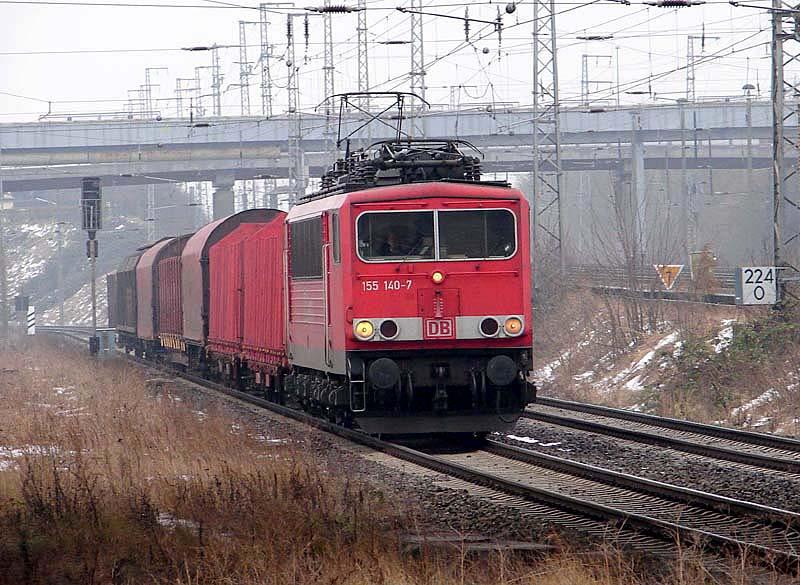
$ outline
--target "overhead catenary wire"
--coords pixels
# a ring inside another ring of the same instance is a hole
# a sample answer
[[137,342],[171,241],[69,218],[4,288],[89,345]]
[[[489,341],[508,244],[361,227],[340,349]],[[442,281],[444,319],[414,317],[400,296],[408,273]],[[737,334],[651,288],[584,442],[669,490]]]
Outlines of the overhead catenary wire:
[[[496,71],[497,62],[509,55],[524,55],[530,52],[529,44],[524,38],[518,39],[510,35],[515,28],[531,23],[533,19],[522,19],[515,23],[509,23],[504,26],[504,47],[502,53],[485,61],[481,56],[474,71],[474,75],[485,76],[487,82],[484,86],[488,92],[490,88],[496,100],[502,99],[506,96],[497,96],[494,82],[499,79],[506,79],[512,82],[509,86],[515,91],[525,83],[524,78],[506,77]],[[474,52],[475,46],[469,53],[463,50],[470,47],[462,42],[455,46],[442,51],[437,56],[426,63],[429,68],[448,62],[459,63],[468,70],[472,68],[464,64],[464,59],[471,59],[467,55],[471,54],[473,59],[479,56]],[[660,12],[663,18],[666,11],[647,8],[637,3],[636,9],[606,21],[612,24],[623,24],[617,30],[635,30],[636,24],[629,24],[630,19],[635,19],[637,14],[641,12],[649,11],[647,22],[659,16],[654,13]],[[370,31],[369,35],[371,42],[380,38],[390,38],[401,39],[406,34],[402,28],[397,26],[394,18],[381,31],[380,26],[377,32]],[[357,44],[353,38],[353,42],[346,40],[337,41],[346,48],[338,54],[337,75],[350,75],[343,64],[354,55]],[[322,51],[309,51],[309,65],[303,68],[304,77],[308,75],[319,75],[323,67],[317,67],[322,57]],[[105,101],[109,103],[122,103],[128,100],[51,100],[40,98],[35,98],[44,103],[62,104],[95,103],[101,103]],[[607,3],[596,1],[594,2],[556,2],[556,5],[563,6],[563,10],[556,11],[558,15],[583,7]],[[402,84],[405,75],[391,75],[391,69],[387,68],[390,74],[386,80],[376,80],[383,87],[389,86],[396,88]],[[441,2],[429,2],[426,7],[438,7],[450,10],[461,10],[469,3],[463,2],[451,3]],[[489,39],[494,34],[494,30],[478,30],[472,36],[471,44],[475,45]],[[213,6],[219,5],[234,9],[233,2],[222,2],[199,0],[205,4]],[[127,3],[105,2],[101,3],[93,2],[76,3],[76,4],[97,6],[107,4],[122,5]],[[440,45],[453,42],[451,39],[431,39],[425,43],[434,42]],[[368,5],[368,10],[385,10],[371,1]],[[560,40],[567,40],[570,32],[562,32],[557,35]],[[633,43],[626,50],[640,52],[639,48]],[[569,43],[562,43],[559,48],[569,49],[573,45]],[[396,59],[396,51],[392,53],[386,51],[389,59]],[[197,5],[197,0],[192,4],[180,4],[180,7],[188,7]],[[26,96],[25,90],[16,92],[5,92]],[[148,49],[132,49],[131,52],[144,52]],[[311,47],[321,46],[319,43],[308,42]],[[283,80],[278,76],[275,81],[280,85]],[[662,54],[651,50],[652,57]],[[171,5],[171,3],[159,3],[161,7]],[[0,0],[0,4],[7,4],[11,1]],[[372,59],[384,57],[373,54]],[[655,71],[651,77],[656,80],[657,75]],[[476,99],[469,96],[466,91],[464,95],[470,99]],[[111,52],[115,49],[98,49]],[[668,33],[656,33],[667,37]],[[626,37],[620,36],[618,40],[622,41]],[[600,23],[592,27],[604,26]],[[627,38],[639,38],[631,35]],[[655,35],[647,35],[650,39]],[[731,57],[730,53],[723,57]],[[145,6],[140,3],[135,6]],[[659,74],[658,79],[664,79]]]

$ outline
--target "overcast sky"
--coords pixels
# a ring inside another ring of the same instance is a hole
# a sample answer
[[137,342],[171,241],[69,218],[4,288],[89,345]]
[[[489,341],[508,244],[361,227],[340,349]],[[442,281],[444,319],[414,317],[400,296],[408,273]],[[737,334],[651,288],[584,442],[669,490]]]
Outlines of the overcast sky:
[[[0,122],[36,120],[53,101],[53,112],[117,112],[125,109],[128,92],[144,83],[145,67],[167,67],[167,71],[153,71],[153,81],[160,86],[152,90],[164,115],[175,115],[175,78],[193,76],[195,66],[210,65],[210,52],[181,52],[180,47],[211,44],[238,45],[238,20],[258,20],[258,10],[214,7],[225,3],[200,0],[128,0],[134,7],[36,5],[0,2]],[[591,79],[616,83],[617,57],[624,91],[654,90],[658,102],[683,96],[688,35],[705,35],[705,57],[716,57],[697,68],[698,97],[740,95],[743,83],[760,84],[762,94],[769,95],[768,16],[755,10],[729,6],[726,2],[676,10],[598,1],[588,6],[572,0],[557,3],[561,96],[566,104],[577,104],[580,95],[581,54],[611,56],[590,58]],[[428,98],[437,104],[510,102],[524,104],[531,102],[531,3],[521,3],[513,14],[505,14],[505,3],[469,3],[469,17],[493,21],[500,7],[504,23],[501,41],[485,24],[470,24],[470,44],[465,43],[464,22],[425,15],[425,28]],[[409,46],[387,45],[381,41],[409,40],[409,17],[394,10],[397,5],[409,6],[409,1],[369,1],[370,79],[373,89],[408,89]],[[322,99],[322,29],[320,16],[310,17],[308,49],[305,44],[302,16],[295,20],[297,60],[300,66],[301,106],[309,110]],[[356,14],[334,15],[336,91],[356,89]],[[285,77],[286,15],[271,16],[276,112],[286,108]],[[238,48],[221,49],[225,114],[240,113],[239,82]],[[465,4],[449,0],[430,0],[424,9],[432,13],[463,16]],[[258,29],[248,26],[248,61],[258,58]],[[252,77],[252,113],[261,113],[257,76]],[[579,40],[578,35],[614,33],[614,38],[603,42]],[[622,102],[648,102],[653,97],[624,93]],[[196,7],[172,8],[146,7],[142,4],[191,4]],[[205,71],[203,94],[211,92]],[[703,41],[696,39],[697,53],[701,54]],[[256,3],[230,1],[246,7]],[[69,51],[110,51],[81,53]]]

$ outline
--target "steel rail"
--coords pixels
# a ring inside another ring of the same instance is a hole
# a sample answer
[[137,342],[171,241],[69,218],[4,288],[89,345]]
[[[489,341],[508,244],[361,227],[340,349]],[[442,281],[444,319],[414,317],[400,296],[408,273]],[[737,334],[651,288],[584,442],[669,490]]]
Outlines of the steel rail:
[[551,469],[561,472],[644,493],[730,515],[753,518],[781,529],[800,529],[800,513],[693,489],[611,470],[511,445],[493,440],[488,440],[484,450],[505,457]]
[[786,437],[736,429],[666,417],[640,413],[629,410],[539,396],[536,403],[541,405],[593,414],[656,426],[681,431],[706,435],[719,438],[771,448],[800,452],[800,440]]
[[741,451],[668,436],[651,432],[636,430],[577,418],[528,410],[523,413],[522,417],[550,424],[566,427],[597,434],[612,436],[617,438],[676,450],[706,457],[794,474],[800,474],[800,459],[785,459],[751,452]]

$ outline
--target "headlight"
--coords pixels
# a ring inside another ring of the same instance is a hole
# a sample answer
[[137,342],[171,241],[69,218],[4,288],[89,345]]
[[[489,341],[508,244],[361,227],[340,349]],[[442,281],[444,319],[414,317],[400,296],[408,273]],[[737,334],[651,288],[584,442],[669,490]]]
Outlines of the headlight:
[[499,331],[500,326],[497,320],[493,317],[485,317],[481,322],[479,328],[482,335],[486,337],[494,337]]
[[504,325],[504,329],[505,333],[509,336],[517,336],[521,334],[523,330],[523,324],[520,318],[514,317],[510,317],[506,319]]
[[383,338],[389,340],[396,338],[399,333],[399,329],[398,325],[395,321],[391,320],[385,320],[380,324],[379,331]]
[[356,337],[362,340],[368,340],[372,338],[374,333],[374,325],[369,321],[363,320],[358,322],[355,326],[354,330]]
[[443,273],[439,271],[436,271],[432,273],[431,278],[434,284],[440,284],[444,281],[445,277]]

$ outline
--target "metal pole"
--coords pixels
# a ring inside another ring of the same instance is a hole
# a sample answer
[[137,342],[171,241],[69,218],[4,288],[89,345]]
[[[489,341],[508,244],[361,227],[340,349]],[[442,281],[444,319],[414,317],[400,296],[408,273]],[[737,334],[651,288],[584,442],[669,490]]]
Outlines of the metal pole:
[[358,15],[357,35],[358,41],[358,88],[359,92],[365,92],[369,91],[369,76],[367,30],[367,24],[366,20],[367,12],[366,0],[358,0],[358,6],[359,10]]
[[753,196],[753,170],[752,147],[752,99],[748,95],[746,103],[747,142],[747,191],[749,196]]
[[[534,178],[533,193],[535,214],[532,220],[532,237],[536,235],[533,230],[542,232],[542,238],[553,242],[553,252],[557,257],[559,273],[563,273],[566,262],[563,243],[564,227],[561,196],[561,185],[562,181],[558,73],[556,43],[555,0],[534,1],[533,38],[533,173]],[[542,267],[544,255],[551,252],[539,241],[539,253],[536,261],[538,271]]]
[[270,49],[268,41],[268,30],[267,9],[265,4],[259,4],[260,39],[261,47],[260,46],[261,86],[262,114],[267,117],[272,117],[272,85],[270,71]]
[[91,296],[92,324],[92,339],[97,339],[97,306],[96,283],[96,259],[93,255],[90,259]]
[[[324,40],[324,87],[325,98],[329,98],[335,94],[334,83],[334,53],[331,12],[326,12],[323,16]],[[325,152],[332,164],[335,157],[334,141],[335,143],[332,110],[332,104],[329,100],[325,105]],[[324,0],[324,7],[331,7],[330,0]]]
[[218,117],[222,116],[221,109],[221,96],[222,76],[219,58],[219,48],[215,43],[212,47],[212,91],[214,103],[214,115]]
[[[426,95],[424,54],[423,21],[421,12],[423,8],[422,0],[411,0],[411,7],[414,12],[411,13],[411,64],[410,79],[411,91],[425,100]],[[411,107],[414,135],[425,138],[425,118],[420,114],[425,104],[418,104],[412,98]]]
[[155,185],[149,183],[146,187],[146,211],[145,215],[146,229],[146,238],[147,242],[153,242],[155,239],[155,218],[156,196],[156,190]]
[[295,15],[287,14],[287,55],[286,62],[288,69],[288,78],[287,82],[289,114],[291,118],[291,127],[289,135],[289,206],[290,208],[305,194],[305,185],[303,151],[301,147],[302,131],[302,122],[299,110],[298,67],[296,63],[295,40],[293,21]]
[[242,116],[250,116],[250,100],[249,79],[250,69],[247,57],[246,30],[246,21],[239,21],[239,34],[240,76],[240,104]]
[[783,261],[781,251],[781,231],[780,220],[782,213],[782,191],[784,158],[783,137],[784,97],[783,87],[784,83],[783,58],[782,25],[781,15],[778,11],[781,7],[781,0],[773,0],[772,6],[775,10],[772,15],[772,68],[771,93],[773,125],[773,165],[772,169],[773,189],[773,266],[782,266]]
[[689,240],[689,224],[688,211],[689,201],[686,154],[685,117],[685,102],[679,102],[680,113],[681,135],[681,192],[680,203],[681,207],[680,220],[682,224],[683,239],[684,239],[683,245],[686,251],[685,261],[688,265],[690,259],[689,252],[690,245]]
[[619,53],[619,46],[615,46],[615,54],[616,76],[616,105],[618,109],[620,106],[620,76]]
[[64,222],[59,222],[57,225],[57,241],[58,249],[57,253],[58,259],[58,283],[59,305],[59,314],[58,325],[64,325],[64,304],[65,298],[63,278],[63,256]]
[[0,315],[0,339],[8,339],[8,306],[7,302],[8,296],[7,269],[7,263],[5,245],[5,208],[6,202],[4,198],[2,162],[2,145],[0,145]]

